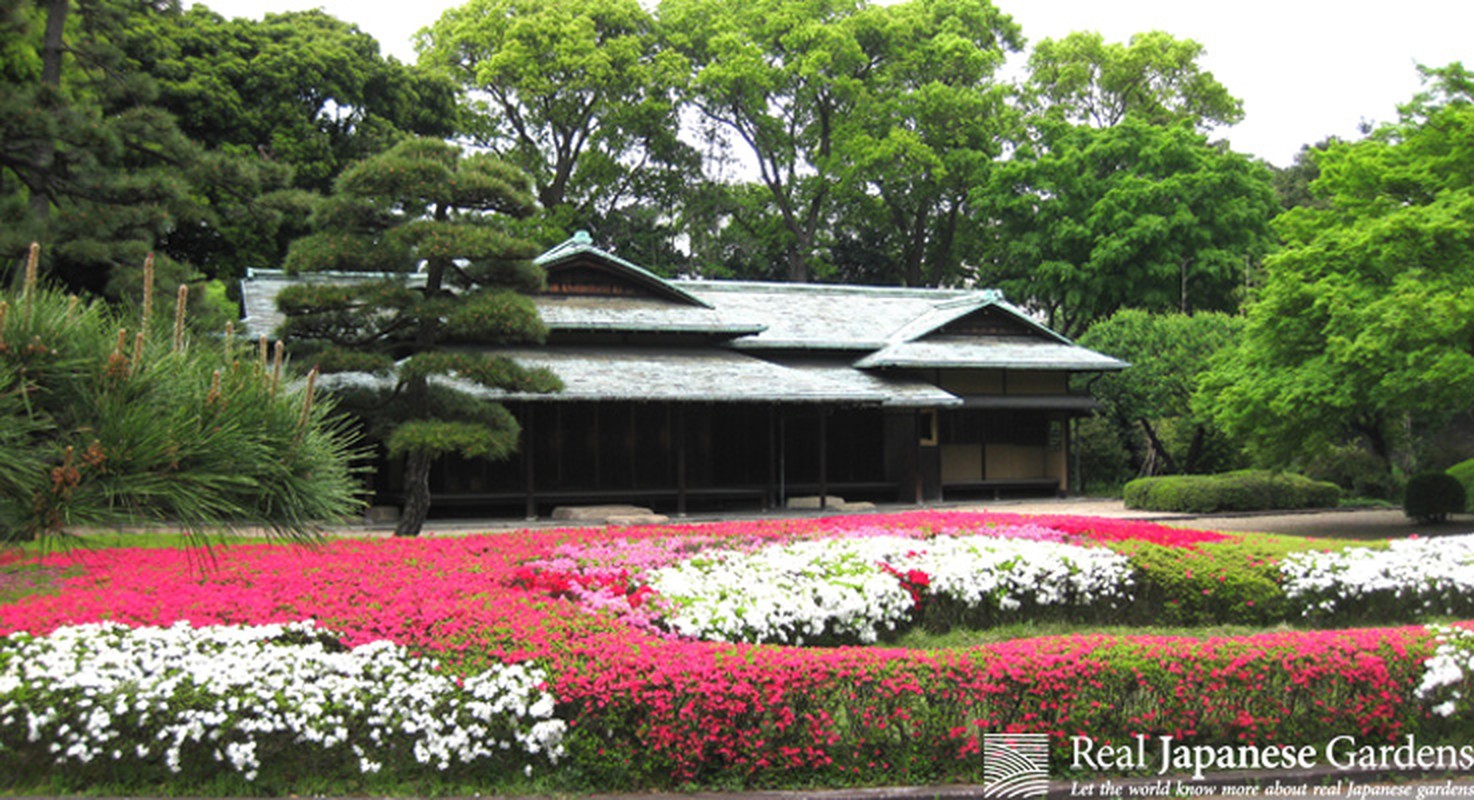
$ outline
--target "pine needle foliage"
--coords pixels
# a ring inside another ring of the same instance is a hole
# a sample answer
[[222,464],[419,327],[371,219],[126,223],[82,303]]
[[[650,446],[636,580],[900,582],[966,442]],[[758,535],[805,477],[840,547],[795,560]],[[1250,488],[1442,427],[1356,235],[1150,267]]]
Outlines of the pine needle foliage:
[[[429,469],[434,460],[450,453],[469,458],[503,459],[515,452],[522,432],[514,417],[496,401],[499,392],[553,392],[563,386],[547,369],[529,369],[493,352],[496,346],[544,342],[547,332],[528,294],[542,289],[544,276],[532,261],[539,248],[517,235],[536,208],[525,174],[488,154],[465,154],[457,147],[436,140],[412,139],[346,170],[313,216],[316,233],[293,242],[286,264],[288,271],[319,278],[284,289],[277,302],[286,319],[280,332],[300,360],[321,370],[346,408],[363,418],[371,438],[381,442],[389,458],[405,458],[405,500],[396,535],[417,536],[429,512]],[[321,275],[326,272],[355,273],[350,278]]]
[[32,275],[17,293],[0,293],[0,541],[12,542],[85,533],[89,529],[156,523],[174,525],[200,537],[237,526],[257,527],[295,541],[316,539],[323,524],[340,521],[360,509],[359,484],[353,466],[358,438],[328,402],[314,401],[311,385],[286,385],[254,348],[231,337],[190,339],[180,316],[151,319],[40,287]]

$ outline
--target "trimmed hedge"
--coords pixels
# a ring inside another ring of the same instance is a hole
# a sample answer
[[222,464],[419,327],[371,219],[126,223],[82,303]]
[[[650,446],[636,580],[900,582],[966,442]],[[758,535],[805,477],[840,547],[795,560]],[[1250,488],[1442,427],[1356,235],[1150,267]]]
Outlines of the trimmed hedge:
[[1312,480],[1302,475],[1262,470],[1244,470],[1217,475],[1188,475],[1142,478],[1127,484],[1123,493],[1127,509],[1203,513],[1333,507],[1339,503],[1342,491],[1333,483]]
[[1412,476],[1405,489],[1404,510],[1408,518],[1428,522],[1442,522],[1452,513],[1462,513],[1465,509],[1467,500],[1465,487],[1456,476],[1443,472],[1428,472]]

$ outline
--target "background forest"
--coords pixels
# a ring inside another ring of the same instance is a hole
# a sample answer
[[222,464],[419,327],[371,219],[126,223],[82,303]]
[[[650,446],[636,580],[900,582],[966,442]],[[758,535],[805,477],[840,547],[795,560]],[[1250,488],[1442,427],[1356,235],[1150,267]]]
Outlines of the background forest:
[[[161,283],[194,283],[192,321],[213,327],[237,314],[230,295],[247,270],[301,261],[342,218],[345,170],[418,136],[449,141],[520,169],[535,213],[506,214],[499,233],[544,248],[586,229],[598,246],[658,272],[698,277],[996,288],[1064,334],[1136,365],[1092,383],[1103,413],[1082,425],[1080,454],[1087,482],[1112,486],[1138,474],[1220,471],[1250,464],[1307,471],[1363,494],[1394,496],[1406,475],[1466,458],[1474,369],[1474,83],[1460,64],[1425,69],[1426,91],[1362,139],[1308,145],[1292,168],[1275,169],[1212,139],[1213,128],[1242,118],[1241,102],[1198,65],[1201,46],[1157,31],[1114,43],[1088,32],[1028,44],[1027,33],[987,0],[912,0],[883,6],[857,0],[587,0],[469,0],[420,33],[418,63],[400,64],[351,23],[315,11],[236,20],[167,0],[11,0],[0,7],[0,282],[18,283],[30,242],[41,242],[44,277],[63,289],[123,302],[141,293],[144,255],[154,252]],[[1027,73],[1016,79],[1000,73],[1006,55],[1027,51]]]

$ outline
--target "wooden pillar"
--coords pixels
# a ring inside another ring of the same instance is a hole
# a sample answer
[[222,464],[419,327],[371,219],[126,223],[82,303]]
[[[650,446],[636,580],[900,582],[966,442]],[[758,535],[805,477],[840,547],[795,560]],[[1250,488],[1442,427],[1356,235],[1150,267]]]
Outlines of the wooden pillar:
[[624,442],[628,452],[629,487],[633,489],[639,487],[638,461],[636,456],[638,444],[637,416],[634,403],[628,403],[628,425]]
[[818,428],[819,434],[819,508],[822,510],[827,508],[828,485],[827,432],[827,424],[828,410],[820,405],[819,410],[819,424]]
[[676,429],[677,500],[677,515],[684,518],[687,513],[687,428],[686,411],[684,406],[677,405],[675,413]]
[[767,479],[767,485],[764,495],[763,503],[765,512],[772,508],[778,494],[777,483],[778,456],[777,438],[776,405],[768,405]]
[[535,421],[538,408],[536,404],[530,403],[525,406],[526,410],[526,420],[523,426],[523,435],[522,450],[524,469],[524,481],[526,520],[536,520],[535,451],[536,425]]
[[787,504],[786,485],[787,474],[786,469],[786,428],[787,416],[780,413],[778,420],[778,502],[779,508],[785,508]]
[[604,487],[602,468],[604,459],[602,457],[603,444],[601,434],[601,424],[600,420],[604,404],[600,403],[594,403],[591,408],[592,430],[591,436],[594,483],[594,488],[598,490]]

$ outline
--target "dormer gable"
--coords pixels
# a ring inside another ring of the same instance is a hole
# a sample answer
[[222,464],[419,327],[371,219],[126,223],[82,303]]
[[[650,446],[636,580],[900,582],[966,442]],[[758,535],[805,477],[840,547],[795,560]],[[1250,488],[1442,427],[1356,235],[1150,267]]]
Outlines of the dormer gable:
[[984,338],[1007,337],[1037,337],[1042,336],[1038,328],[995,306],[985,306],[943,325],[925,334],[921,338],[956,336]]
[[713,308],[709,304],[651,272],[619,257],[595,247],[588,233],[580,231],[570,239],[538,257],[534,262],[545,270],[546,278],[545,294],[554,297],[612,297],[656,300],[703,308]]
[[1051,330],[1008,302],[999,291],[990,289],[971,293],[936,304],[930,310],[896,331],[887,339],[894,344],[946,337],[985,338],[1034,338],[1071,345],[1068,339]]

